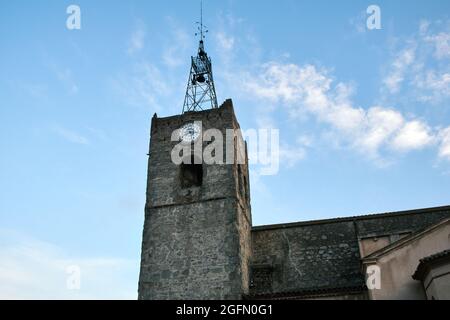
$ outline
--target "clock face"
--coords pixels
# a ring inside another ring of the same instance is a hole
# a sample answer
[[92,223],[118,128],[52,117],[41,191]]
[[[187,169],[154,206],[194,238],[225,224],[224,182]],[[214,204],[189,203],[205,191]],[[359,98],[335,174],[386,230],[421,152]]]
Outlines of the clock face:
[[180,133],[180,137],[183,142],[191,143],[197,140],[201,132],[201,129],[199,125],[195,123],[187,123],[181,128]]

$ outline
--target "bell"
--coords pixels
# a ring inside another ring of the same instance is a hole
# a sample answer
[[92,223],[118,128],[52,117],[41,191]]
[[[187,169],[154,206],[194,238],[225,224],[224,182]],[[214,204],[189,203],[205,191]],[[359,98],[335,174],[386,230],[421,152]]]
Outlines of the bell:
[[199,83],[203,83],[205,82],[205,78],[203,74],[199,74],[201,75],[198,75],[196,79]]

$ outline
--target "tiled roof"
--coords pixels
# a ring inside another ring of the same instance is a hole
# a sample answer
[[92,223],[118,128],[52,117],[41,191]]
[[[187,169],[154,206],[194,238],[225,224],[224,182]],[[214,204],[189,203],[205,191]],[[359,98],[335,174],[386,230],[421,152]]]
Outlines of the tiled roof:
[[[359,239],[374,237],[381,235],[396,235],[406,233],[414,233],[434,225],[450,217],[450,206],[431,208],[353,217],[322,220],[254,227],[252,231],[252,242],[253,252],[251,270],[251,297],[295,298],[301,295],[340,288],[359,288],[366,282],[361,267],[361,258],[359,250]],[[267,266],[262,268],[257,266]]]
[[426,233],[431,232],[437,228],[450,223],[450,218],[446,218],[430,226],[425,227],[418,230],[405,237],[398,240],[366,256],[363,260],[369,260],[378,258],[406,244],[411,242],[418,238],[423,237]]
[[353,216],[345,217],[339,217],[327,219],[314,220],[304,221],[285,223],[266,225],[253,226],[252,231],[257,231],[273,229],[278,229],[294,227],[317,224],[322,224],[340,222],[356,221],[363,220],[374,219],[378,219],[386,217],[391,217],[421,213],[427,213],[443,211],[450,211],[450,206],[439,206],[435,207],[416,209],[410,210],[396,211],[380,213],[376,213]]
[[441,252],[431,255],[420,260],[420,262],[427,263],[425,262],[430,262],[438,259],[441,258],[445,257],[450,256],[450,248],[449,250],[445,250]]
[[421,259],[419,264],[415,272],[412,277],[416,280],[422,280],[424,277],[429,268],[430,264],[450,258],[450,248],[449,250],[445,250],[426,257]]

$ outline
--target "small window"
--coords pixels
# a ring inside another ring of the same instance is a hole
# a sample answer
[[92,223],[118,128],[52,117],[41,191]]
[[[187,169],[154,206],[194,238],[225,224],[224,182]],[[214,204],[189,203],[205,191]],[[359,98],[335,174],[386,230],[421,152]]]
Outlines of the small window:
[[202,185],[203,175],[203,168],[202,164],[195,164],[194,157],[192,157],[190,163],[185,163],[183,162],[180,166],[180,174],[181,184],[182,188],[198,187]]

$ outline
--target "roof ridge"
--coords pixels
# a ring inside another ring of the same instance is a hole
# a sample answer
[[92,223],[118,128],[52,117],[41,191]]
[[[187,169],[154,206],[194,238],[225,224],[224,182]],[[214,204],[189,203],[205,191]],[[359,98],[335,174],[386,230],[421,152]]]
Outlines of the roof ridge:
[[420,258],[420,262],[428,262],[442,257],[446,256],[450,254],[450,249],[446,249],[448,250],[445,250],[432,254],[421,259]]
[[394,242],[366,256],[362,260],[378,259],[378,257],[383,255],[398,247],[400,247],[413,240],[414,240],[422,235],[450,222],[450,218],[445,218],[437,222],[424,228],[422,228],[414,232],[409,235]]
[[377,219],[375,218],[389,217],[405,215],[423,213],[427,213],[445,210],[450,210],[450,205],[445,206],[441,206],[407,210],[386,212],[345,217],[339,217],[333,218],[294,222],[276,224],[262,225],[252,227],[252,231],[258,231],[274,229],[292,228],[292,227],[308,225],[321,224],[351,221],[360,220]]
[[419,264],[416,269],[416,270],[412,276],[413,280],[423,280],[425,274],[430,271],[429,270],[430,265],[448,258],[450,255],[450,249],[449,249],[442,251],[423,258],[419,260]]

